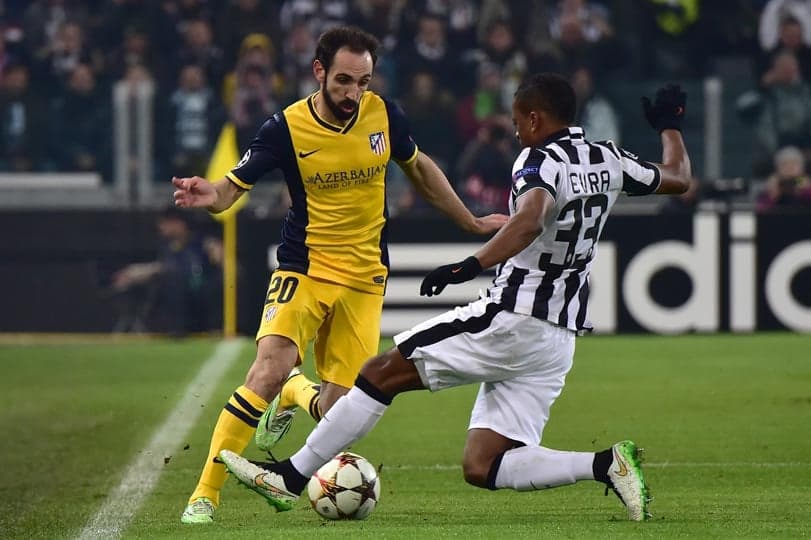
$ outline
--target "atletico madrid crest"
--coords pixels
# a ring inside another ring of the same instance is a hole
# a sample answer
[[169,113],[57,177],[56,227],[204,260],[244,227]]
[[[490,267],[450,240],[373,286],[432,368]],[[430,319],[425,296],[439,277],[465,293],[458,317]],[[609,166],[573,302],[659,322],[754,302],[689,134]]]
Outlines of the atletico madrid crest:
[[384,134],[381,130],[381,132],[372,133],[369,136],[370,147],[374,154],[379,155],[383,155],[386,150],[386,143]]

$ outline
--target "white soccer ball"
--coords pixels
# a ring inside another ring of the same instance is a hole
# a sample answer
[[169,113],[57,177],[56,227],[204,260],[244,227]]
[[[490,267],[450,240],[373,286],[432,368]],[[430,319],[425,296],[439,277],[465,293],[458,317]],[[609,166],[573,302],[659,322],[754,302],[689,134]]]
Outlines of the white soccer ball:
[[344,451],[319,469],[310,479],[307,488],[309,498],[313,507],[318,514],[327,519],[337,520],[342,519],[365,519],[373,512],[380,495],[380,480],[374,467],[362,456]]

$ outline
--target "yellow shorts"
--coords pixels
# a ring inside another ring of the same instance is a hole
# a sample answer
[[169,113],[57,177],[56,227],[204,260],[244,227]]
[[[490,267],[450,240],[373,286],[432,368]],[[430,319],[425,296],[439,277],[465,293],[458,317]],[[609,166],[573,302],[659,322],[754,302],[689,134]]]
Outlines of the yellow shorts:
[[317,279],[295,272],[277,270],[272,274],[256,339],[269,335],[279,335],[289,338],[297,345],[299,352],[299,364],[304,357],[308,343],[315,339],[314,350],[316,372],[321,380],[349,388],[353,386],[358,373],[364,362],[378,353],[383,296],[363,292],[341,285]]

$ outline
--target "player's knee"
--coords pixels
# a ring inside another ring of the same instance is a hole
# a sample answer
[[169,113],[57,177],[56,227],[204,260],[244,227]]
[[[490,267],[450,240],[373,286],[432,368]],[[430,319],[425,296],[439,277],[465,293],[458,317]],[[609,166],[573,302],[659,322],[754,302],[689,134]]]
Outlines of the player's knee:
[[463,474],[466,482],[476,487],[487,488],[488,476],[491,464],[482,462],[478,460],[470,459],[466,458],[463,463]]
[[361,368],[360,373],[362,375],[368,380],[374,384],[378,382],[383,382],[385,379],[387,371],[391,368],[385,357],[385,352],[368,360]]
[[365,363],[360,372],[360,376],[382,393],[392,399],[401,392],[423,388],[418,372],[411,361],[404,359],[398,349],[394,348],[371,359]]
[[263,342],[267,339],[263,337],[257,350],[257,355],[246,377],[246,385],[263,397],[276,395],[280,389],[282,384],[295,364],[298,352],[294,344],[278,340]]
[[391,388],[386,382],[387,374],[390,370],[384,358],[385,354],[381,354],[367,361],[361,369],[355,384],[367,393],[382,402],[388,404],[393,400],[397,393],[396,389]]
[[249,370],[246,377],[245,385],[266,399],[277,394],[280,390],[285,377],[282,371],[275,369],[267,362],[263,362],[256,359]]

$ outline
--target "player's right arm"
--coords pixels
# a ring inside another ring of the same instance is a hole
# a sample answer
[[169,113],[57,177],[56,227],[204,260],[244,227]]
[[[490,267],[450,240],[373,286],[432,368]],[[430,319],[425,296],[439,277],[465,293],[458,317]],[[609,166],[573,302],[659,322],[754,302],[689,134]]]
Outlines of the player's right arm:
[[205,208],[215,214],[228,209],[265,174],[280,166],[283,161],[292,159],[292,144],[286,122],[282,113],[277,113],[265,122],[238,163],[224,178],[211,182],[199,176],[171,179],[175,188],[174,196],[176,206],[186,208]]
[[420,294],[429,297],[440,294],[448,284],[462,283],[473,279],[481,273],[483,269],[504,262],[531,244],[543,230],[543,225],[548,216],[553,210],[555,202],[550,192],[544,189],[533,188],[520,197],[516,203],[516,212],[499,231],[473,255],[460,262],[441,266],[428,273],[421,283]]
[[560,171],[553,160],[547,158],[545,153],[533,148],[524,148],[516,159],[513,168],[513,196],[515,211],[505,226],[476,252],[475,256],[484,268],[503,263],[529,246],[543,232],[543,226],[554,209],[560,177]]
[[220,179],[214,182],[210,182],[204,178],[198,176],[182,178],[173,177],[172,182],[176,189],[174,193],[175,206],[186,208],[206,208],[209,212],[218,213],[231,207],[245,191],[227,178]]
[[473,279],[485,268],[504,262],[527,247],[542,233],[544,224],[548,221],[548,217],[554,210],[559,178],[557,167],[540,152],[530,148],[525,148],[518,157],[513,167],[513,196],[515,211],[503,227],[473,255],[460,262],[441,266],[426,275],[421,285],[420,294],[426,296],[438,295],[449,283],[461,283]]
[[516,212],[500,230],[473,255],[478,259],[482,267],[486,268],[503,263],[529,246],[543,231],[543,225],[554,208],[555,201],[549,191],[537,188],[529,191],[518,199],[516,203]]

